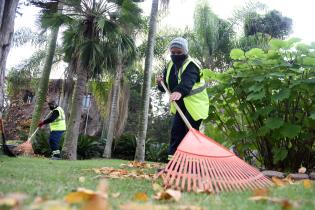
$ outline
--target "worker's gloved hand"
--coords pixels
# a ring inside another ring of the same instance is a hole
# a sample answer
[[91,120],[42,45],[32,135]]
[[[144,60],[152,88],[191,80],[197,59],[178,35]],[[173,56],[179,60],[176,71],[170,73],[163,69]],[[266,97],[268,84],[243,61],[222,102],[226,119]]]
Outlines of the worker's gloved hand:
[[179,100],[182,96],[183,95],[179,92],[174,92],[172,93],[171,93],[170,97],[170,101],[175,101]]
[[42,121],[38,123],[38,127],[41,128],[44,124],[44,122]]

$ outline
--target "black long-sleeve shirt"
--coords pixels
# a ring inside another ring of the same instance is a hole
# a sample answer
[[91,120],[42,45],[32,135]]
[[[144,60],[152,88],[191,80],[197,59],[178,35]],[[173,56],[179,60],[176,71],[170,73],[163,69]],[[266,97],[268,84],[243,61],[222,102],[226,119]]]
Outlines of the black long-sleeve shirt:
[[[166,75],[167,69],[164,70],[163,75],[163,80],[165,84],[168,84],[168,88],[170,89],[170,92],[178,92],[182,94],[182,95],[181,99],[177,101],[178,104],[181,108],[184,107],[183,98],[189,94],[193,87],[195,83],[200,81],[200,71],[198,67],[192,62],[190,62],[187,66],[185,71],[182,73],[180,82],[178,85],[178,75],[180,67],[179,68],[174,64],[171,69],[168,83],[166,83]],[[163,88],[159,83],[158,85],[158,89],[163,92],[165,92]]]
[[48,124],[56,120],[59,116],[59,111],[57,110],[53,110],[51,114],[50,114],[48,118],[43,121],[44,124]]

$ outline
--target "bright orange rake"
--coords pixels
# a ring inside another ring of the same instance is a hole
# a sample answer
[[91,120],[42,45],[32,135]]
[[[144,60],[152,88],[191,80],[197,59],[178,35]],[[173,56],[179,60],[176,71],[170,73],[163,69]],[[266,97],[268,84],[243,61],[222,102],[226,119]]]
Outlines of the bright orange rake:
[[[233,153],[218,143],[193,128],[192,127],[176,103],[174,102],[175,107],[189,129],[189,131],[180,144],[171,160],[169,161],[164,170],[157,174],[162,177],[166,188],[174,188],[185,191],[200,191],[216,193],[223,191],[239,190],[264,188],[272,185],[272,182],[258,170],[239,158]],[[162,85],[167,92],[169,92],[163,82],[161,82]]]

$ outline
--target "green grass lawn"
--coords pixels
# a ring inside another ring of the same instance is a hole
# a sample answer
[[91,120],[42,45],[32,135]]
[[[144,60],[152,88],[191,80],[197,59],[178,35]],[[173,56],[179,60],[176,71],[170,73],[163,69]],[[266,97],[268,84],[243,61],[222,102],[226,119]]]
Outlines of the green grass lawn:
[[[92,170],[82,170],[87,169],[106,167],[112,167],[119,168],[121,163],[127,163],[127,161],[117,160],[98,160],[68,161],[54,161],[42,158],[29,158],[25,157],[9,158],[0,154],[0,194],[5,195],[12,192],[24,192],[30,196],[26,201],[26,205],[32,202],[36,196],[44,197],[49,200],[57,199],[61,199],[70,192],[80,187],[88,188],[94,191],[99,181],[98,175]],[[135,201],[133,200],[136,192],[146,192],[150,199],[146,202],[155,205],[165,205],[171,207],[168,209],[176,209],[176,205],[190,205],[201,206],[207,209],[252,209],[282,209],[281,205],[273,203],[260,201],[251,201],[247,199],[252,196],[252,192],[243,192],[223,193],[219,195],[214,195],[190,193],[183,193],[180,203],[168,201],[158,201],[150,198],[154,195],[151,181],[134,179],[108,179],[110,193],[120,192],[119,198],[110,198],[110,203],[114,209],[119,209],[120,205]],[[299,205],[299,209],[315,209],[315,187],[306,189],[300,184],[281,187],[273,187],[270,191],[270,196],[276,198],[285,198],[291,201],[296,201]],[[79,177],[85,177],[85,182],[79,182]],[[150,169],[152,173],[155,169]]]

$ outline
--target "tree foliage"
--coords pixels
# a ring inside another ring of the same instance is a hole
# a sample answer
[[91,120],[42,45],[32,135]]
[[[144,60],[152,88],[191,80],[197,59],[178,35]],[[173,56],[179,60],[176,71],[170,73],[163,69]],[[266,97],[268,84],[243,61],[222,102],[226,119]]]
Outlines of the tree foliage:
[[[209,88],[210,100],[210,118],[226,137],[235,145],[242,156],[248,157],[256,156],[261,163],[268,168],[296,169],[302,164],[308,168],[314,167],[315,159],[314,141],[315,111],[315,94],[314,90],[315,76],[315,43],[308,45],[300,43],[294,38],[287,41],[276,39],[270,40],[268,52],[256,47],[245,52],[239,48],[231,51],[230,55],[233,60],[233,67],[221,74],[211,72],[211,78],[215,81],[213,87]],[[253,153],[256,149],[258,154]]]
[[255,12],[248,14],[246,18],[245,17],[244,30],[245,36],[247,36],[254,35],[258,33],[267,34],[274,38],[284,39],[286,37],[292,32],[292,19],[284,16],[278,11],[276,10],[272,10],[265,14],[266,15],[261,15]]

